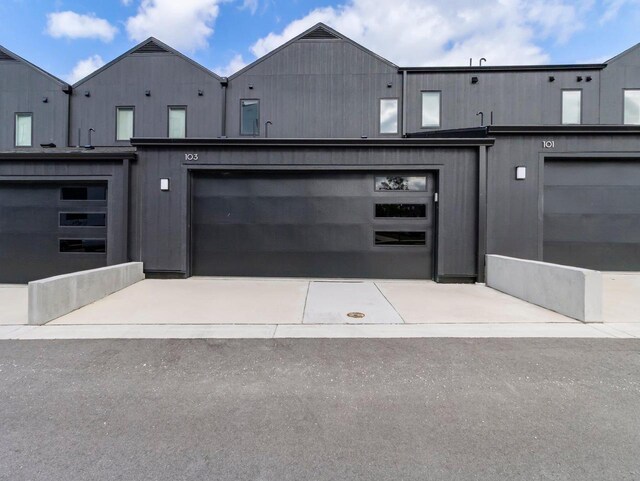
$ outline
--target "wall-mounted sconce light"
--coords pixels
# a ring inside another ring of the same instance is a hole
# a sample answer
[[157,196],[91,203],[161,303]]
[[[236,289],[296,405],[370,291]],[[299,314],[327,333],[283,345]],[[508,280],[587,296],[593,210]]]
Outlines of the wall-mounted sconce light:
[[592,81],[592,77],[591,76],[587,76],[586,79],[587,82],[591,82]]
[[387,84],[387,88],[392,88],[393,84],[392,82],[388,82]]
[[253,84],[249,84],[248,87],[249,89],[253,89],[254,87],[254,85]]
[[198,96],[202,96],[204,95],[204,91],[200,89],[198,91]]
[[46,96],[42,98],[42,102],[44,103],[48,103],[48,96],[47,98]]
[[145,90],[145,96],[150,97],[151,95],[151,91],[149,90]]
[[169,191],[170,183],[170,179],[166,178],[161,178],[160,181],[160,187],[161,191]]
[[577,79],[576,77],[577,82],[581,82],[583,81],[583,77],[581,76],[577,76]]
[[89,92],[88,90],[84,92],[84,96],[86,97],[90,97],[91,95],[90,90]]
[[555,76],[549,76],[548,81],[550,82],[554,82],[555,80]]
[[525,180],[526,178],[526,167],[524,166],[517,166],[516,169],[516,180]]
[[479,78],[477,76],[473,76],[471,79],[471,83],[473,84],[477,84],[479,82]]

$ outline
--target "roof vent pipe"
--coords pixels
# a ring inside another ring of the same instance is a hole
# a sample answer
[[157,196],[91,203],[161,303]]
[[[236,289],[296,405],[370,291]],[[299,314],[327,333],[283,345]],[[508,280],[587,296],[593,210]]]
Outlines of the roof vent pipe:
[[268,138],[268,130],[270,125],[273,125],[272,121],[268,120],[270,121],[265,122],[265,138]]
[[484,126],[484,113],[481,111],[476,113],[476,116],[480,116],[481,120],[481,126]]
[[469,60],[469,66],[472,67],[473,63],[472,65],[473,60],[471,57]]
[[88,143],[85,147],[85,149],[92,150],[96,148],[93,145],[92,147],[91,137],[91,133],[96,131],[94,130],[96,129],[90,128],[88,131]]
[[482,67],[484,61],[485,63],[487,60],[487,59],[483,57],[484,58],[481,58],[479,62],[479,66]]

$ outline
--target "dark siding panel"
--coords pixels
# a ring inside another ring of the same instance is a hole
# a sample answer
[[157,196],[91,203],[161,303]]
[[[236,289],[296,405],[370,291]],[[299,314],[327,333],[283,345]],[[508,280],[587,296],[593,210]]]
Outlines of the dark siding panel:
[[[127,145],[128,142],[116,142],[116,106],[135,106],[134,135],[140,137],[168,137],[168,105],[187,106],[187,137],[218,137],[221,133],[222,93],[220,83],[216,78],[175,55],[146,53],[130,55],[77,87],[73,94],[72,111],[72,143],[76,145],[78,128],[81,128],[82,144],[86,144],[89,127],[97,130],[92,136],[92,143],[97,146]],[[198,96],[198,90],[203,90],[204,96]],[[152,93],[148,98],[144,93],[148,90]],[[88,90],[90,97],[84,95]]]
[[[62,92],[62,88],[58,83],[20,62],[0,62],[0,127],[0,150],[14,149],[15,143],[15,112],[33,112],[33,145],[37,146],[42,143],[54,143],[61,148],[67,145],[68,96]],[[48,99],[47,103],[42,102],[44,97]]]

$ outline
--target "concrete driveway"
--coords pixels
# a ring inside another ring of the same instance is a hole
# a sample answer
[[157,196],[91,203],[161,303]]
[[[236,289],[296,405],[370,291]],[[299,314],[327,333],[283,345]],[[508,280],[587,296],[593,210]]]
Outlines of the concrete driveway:
[[346,281],[282,279],[212,278],[192,278],[184,280],[145,280],[95,303],[52,321],[49,325],[76,324],[392,324],[413,323],[572,323],[577,321],[520,300],[481,285],[454,285],[438,284],[431,281]]
[[0,284],[0,325],[13,325],[26,324],[28,320],[28,289],[26,285],[12,284]]

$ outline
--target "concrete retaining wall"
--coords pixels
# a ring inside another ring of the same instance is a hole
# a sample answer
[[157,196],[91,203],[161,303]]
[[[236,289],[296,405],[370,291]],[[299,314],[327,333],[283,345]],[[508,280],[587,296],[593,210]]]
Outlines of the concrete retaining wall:
[[57,276],[30,282],[28,286],[28,320],[29,324],[41,325],[100,299],[144,279],[143,264],[139,262],[133,262]]
[[603,288],[601,272],[554,264],[495,255],[487,255],[487,271],[486,280],[487,286],[526,301],[557,312],[566,316],[586,322],[602,322]]

